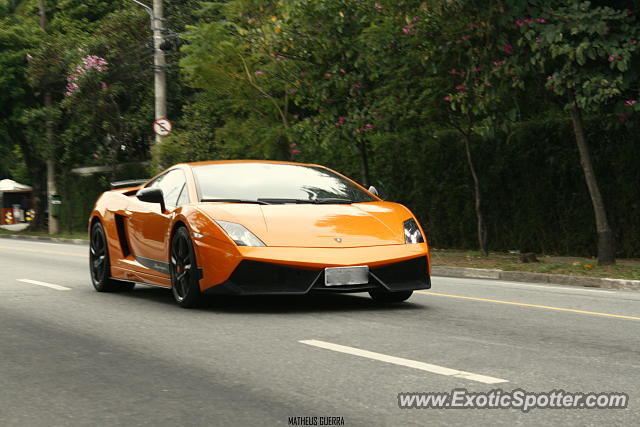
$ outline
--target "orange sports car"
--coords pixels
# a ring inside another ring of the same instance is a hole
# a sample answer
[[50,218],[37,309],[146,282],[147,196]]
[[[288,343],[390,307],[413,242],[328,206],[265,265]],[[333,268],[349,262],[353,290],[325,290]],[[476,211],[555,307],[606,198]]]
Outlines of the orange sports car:
[[175,165],[149,180],[114,183],[114,189],[103,193],[97,201],[89,219],[90,243],[90,269],[93,286],[99,291],[129,290],[138,283],[171,289],[178,304],[184,307],[196,306],[204,294],[305,294],[311,292],[368,292],[375,301],[400,302],[410,297],[413,290],[430,288],[430,257],[423,231],[412,213],[402,205],[381,200],[372,186],[369,191],[337,172],[319,165],[268,161],[211,161]]

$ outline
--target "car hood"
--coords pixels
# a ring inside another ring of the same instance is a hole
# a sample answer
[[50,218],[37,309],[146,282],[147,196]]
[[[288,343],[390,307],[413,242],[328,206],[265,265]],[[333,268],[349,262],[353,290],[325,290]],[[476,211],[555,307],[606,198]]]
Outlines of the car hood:
[[348,204],[287,204],[267,205],[245,204],[203,203],[199,207],[209,218],[242,224],[264,242],[267,246],[279,247],[355,247],[404,244],[403,221],[411,217],[411,213],[401,205],[388,202],[370,202],[347,205]]

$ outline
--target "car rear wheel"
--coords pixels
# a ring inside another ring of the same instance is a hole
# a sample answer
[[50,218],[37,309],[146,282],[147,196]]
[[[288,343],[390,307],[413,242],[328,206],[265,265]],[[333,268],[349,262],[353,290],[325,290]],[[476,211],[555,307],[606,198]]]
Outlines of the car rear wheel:
[[377,302],[386,303],[399,303],[404,301],[411,297],[413,291],[402,291],[398,292],[380,291],[371,291],[369,293],[372,299]]
[[90,243],[90,269],[92,282],[95,289],[100,292],[105,292],[124,291],[133,289],[135,283],[118,281],[111,278],[110,263],[106,235],[103,227],[100,222],[96,222],[91,228]]
[[170,271],[173,295],[178,304],[182,307],[187,308],[195,307],[201,302],[202,296],[199,286],[199,274],[197,266],[194,248],[190,238],[188,230],[184,227],[179,227],[175,232],[172,241],[170,255]]

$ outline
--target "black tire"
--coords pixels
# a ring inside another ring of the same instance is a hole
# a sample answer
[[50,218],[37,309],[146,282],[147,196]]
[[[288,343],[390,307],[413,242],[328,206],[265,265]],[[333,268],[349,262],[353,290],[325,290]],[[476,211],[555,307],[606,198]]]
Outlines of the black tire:
[[202,294],[199,287],[199,273],[196,262],[195,251],[188,230],[182,226],[176,229],[172,239],[169,264],[173,296],[178,304],[184,308],[190,308],[198,306],[202,300]]
[[111,278],[110,266],[110,262],[106,235],[103,227],[100,222],[96,222],[91,228],[90,243],[90,270],[92,282],[95,289],[99,292],[108,292],[125,291],[133,289],[135,284],[130,282],[123,282]]
[[399,303],[405,301],[412,296],[413,291],[401,291],[397,292],[381,291],[370,291],[369,293],[371,297],[375,302],[386,303]]

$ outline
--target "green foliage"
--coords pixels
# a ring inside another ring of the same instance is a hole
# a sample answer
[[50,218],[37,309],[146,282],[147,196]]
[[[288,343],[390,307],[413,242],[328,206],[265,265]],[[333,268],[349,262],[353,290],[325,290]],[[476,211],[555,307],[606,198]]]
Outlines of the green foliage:
[[[634,14],[629,10],[618,10],[605,6],[593,6],[590,2],[573,0],[567,5],[550,10],[546,9],[533,10],[536,14],[535,18],[521,19],[515,22],[521,29],[523,36],[519,43],[530,63],[542,72],[546,73],[546,87],[567,101],[567,105],[573,105],[573,98],[580,109],[591,112],[601,111],[603,107],[612,110],[611,103],[617,103],[613,108],[620,113],[626,108],[622,100],[637,98],[639,69],[631,66],[638,58],[638,39],[640,39],[640,28]],[[628,109],[638,111],[640,105],[627,105]]]

